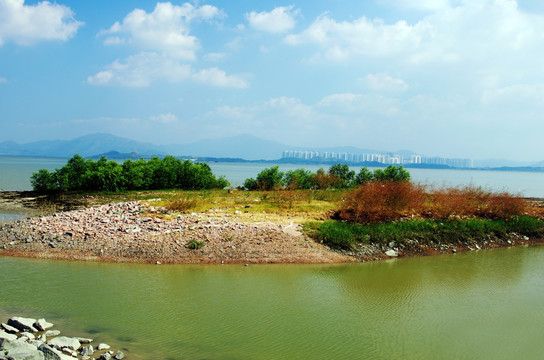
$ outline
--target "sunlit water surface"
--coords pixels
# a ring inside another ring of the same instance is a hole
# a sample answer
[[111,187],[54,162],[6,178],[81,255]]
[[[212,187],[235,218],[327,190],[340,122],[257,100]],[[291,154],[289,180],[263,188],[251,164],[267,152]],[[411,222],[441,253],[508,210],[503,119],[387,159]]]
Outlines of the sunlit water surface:
[[46,318],[68,335],[89,336],[126,351],[131,359],[441,359],[540,359],[544,353],[542,334],[544,318],[544,246],[482,251],[470,253],[359,264],[321,265],[179,266],[68,262],[0,257],[0,321],[12,315]]

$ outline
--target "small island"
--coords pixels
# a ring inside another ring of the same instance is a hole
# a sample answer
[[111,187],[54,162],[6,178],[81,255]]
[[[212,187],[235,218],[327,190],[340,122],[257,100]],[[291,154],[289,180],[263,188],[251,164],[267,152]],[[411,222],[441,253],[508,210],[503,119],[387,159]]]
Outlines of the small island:
[[76,155],[63,168],[52,173],[42,169],[32,177],[34,192],[1,192],[2,206],[18,207],[33,216],[0,224],[0,255],[113,262],[141,262],[159,264],[191,264],[322,263],[363,261],[458,252],[541,242],[544,237],[544,202],[540,199],[526,199],[506,193],[496,193],[477,187],[436,189],[411,182],[409,173],[401,167],[392,166],[372,171],[364,167],[357,174],[344,163],[313,173],[302,168],[284,173],[276,166],[264,170],[254,179],[248,179],[237,189],[227,188],[228,182],[222,178],[216,178],[206,164],[195,164],[173,158],[127,161],[122,164],[105,160],[86,160]]

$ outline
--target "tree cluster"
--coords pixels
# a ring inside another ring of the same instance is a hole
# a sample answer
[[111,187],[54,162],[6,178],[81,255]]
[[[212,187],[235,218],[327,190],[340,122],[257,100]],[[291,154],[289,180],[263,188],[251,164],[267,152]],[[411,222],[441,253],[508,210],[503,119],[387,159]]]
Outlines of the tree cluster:
[[194,190],[222,188],[229,186],[229,182],[223,177],[216,178],[208,164],[204,163],[194,163],[188,160],[183,161],[172,156],[167,156],[162,159],[155,157],[147,161],[142,159],[134,161],[129,159],[120,164],[102,157],[98,160],[86,159],[76,154],[63,167],[52,172],[42,169],[31,175],[31,185],[35,191],[44,193],[51,192],[82,191],[110,191],[133,190],[178,189]]
[[339,163],[331,166],[326,173],[322,167],[315,173],[305,169],[298,169],[285,172],[281,172],[278,166],[265,169],[258,174],[256,178],[249,178],[244,181],[243,188],[247,190],[264,190],[262,191],[287,189],[291,190],[302,189],[337,189],[350,188],[362,185],[370,181],[393,181],[397,182],[410,180],[410,173],[401,166],[390,165],[384,169],[376,169],[373,172],[364,166],[358,173],[350,169],[348,165]]

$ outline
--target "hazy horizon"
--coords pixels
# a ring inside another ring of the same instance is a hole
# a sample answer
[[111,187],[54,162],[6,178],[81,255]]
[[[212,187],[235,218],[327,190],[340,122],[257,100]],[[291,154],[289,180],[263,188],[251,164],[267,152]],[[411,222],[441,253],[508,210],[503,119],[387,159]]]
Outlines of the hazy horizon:
[[288,145],[312,148],[350,146],[391,152],[405,149],[424,154],[451,158],[502,159],[542,162],[541,146],[544,70],[540,64],[544,49],[544,3],[534,0],[445,0],[427,1],[389,0],[328,2],[307,0],[282,3],[267,1],[197,1],[189,2],[123,1],[119,2],[59,0],[55,3],[17,0],[0,0],[0,141],[27,143],[42,140],[69,140],[89,134],[105,133],[159,145],[187,144],[202,140],[247,134]]

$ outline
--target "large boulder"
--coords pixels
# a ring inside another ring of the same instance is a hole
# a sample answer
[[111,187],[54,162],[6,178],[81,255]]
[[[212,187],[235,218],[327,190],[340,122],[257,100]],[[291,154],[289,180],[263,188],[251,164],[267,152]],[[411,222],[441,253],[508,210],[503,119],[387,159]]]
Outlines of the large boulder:
[[58,349],[68,348],[72,350],[78,350],[81,345],[79,341],[75,338],[68,337],[64,336],[60,336],[52,339],[47,342],[48,345]]
[[60,335],[61,332],[58,330],[48,330],[42,335],[44,335],[48,338],[53,337]]
[[14,334],[18,333],[19,331],[18,329],[12,326],[8,325],[4,323],[3,322],[0,326],[3,330],[9,333]]
[[34,327],[40,331],[44,331],[54,326],[52,325],[54,324],[47,322],[44,318],[36,320],[36,321],[33,325]]
[[0,350],[8,359],[13,360],[45,360],[43,353],[39,351],[37,347],[33,345],[28,343],[23,339],[10,340],[4,339],[0,339]]
[[74,358],[70,356],[64,354],[60,351],[54,348],[53,348],[46,344],[43,344],[38,347],[38,350],[42,352],[44,355],[44,360],[74,360]]
[[385,255],[386,255],[390,257],[396,257],[398,256],[398,252],[392,249],[391,249],[387,251],[386,250]]
[[82,356],[90,356],[94,354],[94,350],[92,345],[87,345],[81,349],[79,354]]
[[12,340],[16,340],[17,338],[18,337],[14,334],[10,334],[2,330],[0,330],[0,339]]
[[112,356],[109,352],[105,352],[107,353],[102,354],[99,358],[98,360],[112,360]]
[[26,331],[34,333],[39,331],[33,326],[37,319],[26,318],[20,317],[13,317],[8,320],[8,325],[18,329],[18,330],[23,332]]

